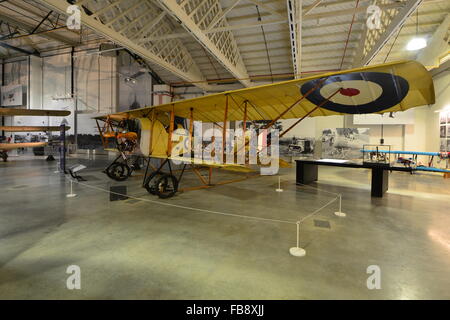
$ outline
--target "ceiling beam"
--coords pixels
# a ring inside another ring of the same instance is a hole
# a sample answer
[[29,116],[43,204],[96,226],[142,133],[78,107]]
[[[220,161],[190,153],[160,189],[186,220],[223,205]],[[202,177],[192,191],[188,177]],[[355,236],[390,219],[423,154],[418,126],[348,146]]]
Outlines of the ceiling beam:
[[[224,39],[218,38],[207,34],[194,19],[194,16],[187,13],[185,7],[186,9],[189,0],[183,1],[184,7],[179,4],[175,1],[167,0],[158,0],[162,8],[173,17],[178,22],[182,25],[185,30],[189,33],[219,62],[235,77],[239,79],[245,79],[239,81],[246,87],[251,86],[251,82],[248,79],[248,75],[239,52],[237,45],[231,32],[221,34]],[[221,10],[220,2],[217,0],[216,6]],[[226,25],[226,20],[225,22],[221,24]],[[204,20],[205,16],[201,18]],[[212,19],[214,23],[214,16]],[[222,30],[226,31],[230,30]]]
[[302,8],[303,0],[287,0],[287,9],[289,24],[290,43],[291,47],[291,53],[293,69],[294,76],[296,79],[301,77],[301,65],[302,57],[301,59],[302,37],[302,15],[303,17]]
[[[283,24],[287,23],[287,19],[273,19],[275,20],[270,20],[260,21],[249,23],[230,25],[222,27],[218,27],[208,30],[204,31],[207,33],[211,33],[227,31],[242,29],[253,28],[274,24]],[[255,19],[257,19],[257,16],[255,16]]]
[[17,31],[13,32],[13,33],[6,35],[0,37],[0,46],[4,48],[23,53],[27,55],[34,55],[39,57],[40,56],[37,50],[36,50],[33,52],[17,47],[13,46],[3,42],[3,41],[11,39],[11,37],[18,33]]
[[417,57],[417,61],[430,68],[439,66],[440,62],[439,61],[443,54],[448,54],[449,50],[449,38],[450,18],[450,13],[448,13],[443,21],[435,31],[432,37],[428,40],[427,47],[420,51]]
[[[33,30],[35,26],[31,24],[20,21],[18,19],[14,19],[2,13],[0,13],[0,20],[7,22],[11,25],[16,26],[20,28],[29,33],[31,33]],[[46,38],[50,40],[61,42],[65,44],[70,46],[74,46],[78,45],[78,43],[65,37],[58,35],[54,33],[50,33],[46,34],[41,32],[39,36]]]
[[283,14],[277,11],[270,6],[258,0],[246,0],[253,3],[257,6],[260,7],[270,14],[278,16],[280,18],[285,18]]
[[[348,22],[340,23],[325,24],[313,27],[302,27],[303,34],[307,32],[313,35],[306,36],[302,35],[302,39],[317,39],[318,37],[315,31],[323,31],[324,29],[333,27],[334,28],[342,26],[348,26]],[[176,32],[164,36],[156,37],[148,37],[147,39],[150,41],[162,40],[167,39],[184,38],[190,34],[187,32]],[[325,36],[327,37],[341,35],[346,36],[347,32],[344,30],[336,32],[327,32],[324,34],[320,34],[319,37]],[[238,36],[238,40],[242,40],[246,38],[253,38],[255,37],[253,33],[249,33],[247,34],[241,34]],[[428,27],[438,25],[440,24],[440,20],[428,23],[421,23],[421,27],[424,26]],[[278,30],[274,31],[270,31],[266,32],[266,35],[270,35],[273,34],[277,35],[281,32]],[[354,34],[358,34],[362,33],[363,29],[358,29],[351,33]],[[411,27],[415,26],[415,24],[408,23],[403,27]],[[359,23],[365,23],[366,20],[356,22]],[[285,23],[284,20],[279,23]],[[253,25],[249,27],[254,27]],[[264,25],[264,22],[261,24]]]
[[[307,15],[303,14],[303,20],[315,20],[323,18],[327,18],[341,16],[349,16],[354,14],[363,13],[367,11],[368,6],[362,6],[357,8],[353,8],[333,10],[327,8],[327,11],[315,13],[311,13]],[[249,14],[247,15],[243,15],[236,17],[227,19],[230,23],[251,20],[255,20],[259,16],[254,14]],[[403,3],[393,2],[395,3],[383,4],[377,5],[383,10],[393,9],[403,7]],[[262,17],[269,16],[273,16],[269,13],[262,13],[261,15]],[[287,23],[287,17],[282,17]]]
[[[228,26],[209,29],[204,32],[209,33],[228,31],[242,29],[253,28],[267,25],[276,24],[284,24],[288,22],[288,18],[284,18],[280,19],[275,19],[248,23],[237,24],[233,24]],[[366,5],[365,7],[361,7],[350,9],[337,10],[318,13],[314,14],[302,15],[302,20],[315,20],[329,17],[346,16],[352,14],[362,13],[366,11],[368,7]],[[393,3],[379,6],[382,9],[390,9],[402,7],[402,3]],[[256,20],[258,15],[248,15],[248,16],[236,18],[228,19],[231,21],[236,21],[247,20],[251,19]]]
[[304,9],[303,12],[304,15],[308,15],[312,10],[322,2],[322,0],[317,0],[309,6]]
[[28,51],[28,50],[13,46],[8,44],[1,41],[0,42],[0,46],[5,47],[3,48],[11,49],[11,50],[23,53],[27,55],[33,55],[39,57],[40,57],[40,54],[36,51]]
[[[184,67],[162,54],[153,52],[152,47],[147,46],[138,43],[116,31],[113,26],[107,26],[97,18],[87,15],[82,9],[81,16],[81,21],[83,25],[93,30],[104,37],[125,48],[145,59],[162,67],[177,76],[189,82],[195,83],[195,85],[203,90],[207,91],[211,87],[205,82],[206,78],[202,75],[200,70],[193,60],[187,66],[183,63]],[[66,15],[67,4],[68,5],[67,1],[61,0],[37,0],[49,8]],[[179,50],[183,50],[188,57],[186,58],[191,58],[185,47],[179,47]],[[148,6],[152,5],[147,1],[142,1]],[[181,42],[177,43],[173,43],[182,46]]]
[[397,14],[392,20],[383,33],[374,44],[370,50],[361,59],[359,57],[355,57],[356,60],[353,65],[356,67],[360,66],[364,66],[370,63],[372,59],[373,59],[389,40],[399,29],[403,25],[407,19],[417,8],[421,4],[422,0],[408,0],[402,8],[398,10]]
[[235,0],[230,7],[226,8],[219,16],[214,19],[212,23],[208,26],[207,30],[209,30],[216,26],[218,22],[225,18],[228,13],[242,0]]

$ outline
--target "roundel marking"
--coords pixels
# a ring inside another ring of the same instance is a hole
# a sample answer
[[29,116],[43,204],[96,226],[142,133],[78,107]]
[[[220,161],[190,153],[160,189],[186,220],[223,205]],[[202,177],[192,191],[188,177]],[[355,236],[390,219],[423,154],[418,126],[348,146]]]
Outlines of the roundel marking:
[[[354,114],[373,113],[382,111],[390,108],[396,105],[402,101],[408,93],[409,89],[409,83],[402,77],[387,73],[375,72],[358,72],[353,73],[330,76],[323,84],[321,88],[317,88],[306,98],[317,106],[322,103],[337,90],[339,90],[338,94],[334,95],[322,108],[341,113]],[[300,91],[304,95],[316,85],[322,79],[316,79],[302,84]]]

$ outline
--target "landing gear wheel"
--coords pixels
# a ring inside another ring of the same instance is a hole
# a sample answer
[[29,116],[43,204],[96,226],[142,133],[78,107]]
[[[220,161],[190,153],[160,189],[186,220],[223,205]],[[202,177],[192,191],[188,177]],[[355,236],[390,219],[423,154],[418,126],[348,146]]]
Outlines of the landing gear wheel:
[[108,176],[109,177],[114,180],[119,181],[125,181],[131,174],[131,169],[128,165],[121,163],[115,163],[108,168],[106,172]]
[[158,197],[162,199],[166,199],[174,196],[178,190],[178,181],[176,177],[172,175],[166,174],[162,176],[155,182],[154,188],[155,186],[156,195],[158,195]]
[[8,154],[5,152],[1,152],[0,155],[4,162],[7,162]]
[[154,179],[158,176],[163,175],[163,173],[155,171],[154,171],[147,177],[144,183],[144,186],[149,193],[153,195],[157,195],[156,190],[155,184],[151,184],[152,180]]

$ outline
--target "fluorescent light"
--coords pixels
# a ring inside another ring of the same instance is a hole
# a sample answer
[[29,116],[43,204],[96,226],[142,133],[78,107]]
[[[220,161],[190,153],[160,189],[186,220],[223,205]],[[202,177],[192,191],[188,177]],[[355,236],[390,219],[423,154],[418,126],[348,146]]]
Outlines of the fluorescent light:
[[450,112],[450,105],[446,106],[440,109],[435,111],[437,113],[443,113]]
[[424,38],[420,38],[416,37],[416,38],[411,39],[407,45],[406,49],[409,51],[413,51],[421,49],[427,46],[426,40]]

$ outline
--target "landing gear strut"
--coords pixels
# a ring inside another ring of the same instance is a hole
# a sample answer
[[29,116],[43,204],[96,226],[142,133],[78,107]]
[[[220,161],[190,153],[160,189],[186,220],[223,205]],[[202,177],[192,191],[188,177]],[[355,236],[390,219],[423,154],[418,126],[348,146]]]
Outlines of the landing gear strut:
[[[185,164],[179,178],[177,178],[173,175],[170,160],[166,159],[166,160],[162,162],[158,169],[148,174],[148,169],[150,162],[150,157],[148,160],[146,173],[145,173],[143,185],[150,194],[156,195],[160,198],[165,199],[173,197],[178,191],[179,182],[184,172]],[[169,172],[171,173],[166,173],[162,172],[162,168],[163,168],[165,164],[168,164]]]

